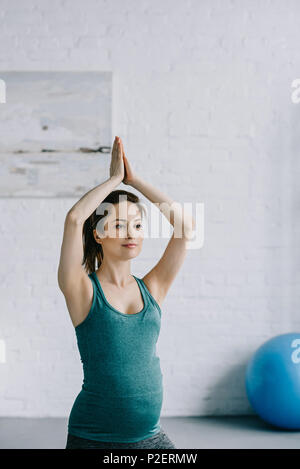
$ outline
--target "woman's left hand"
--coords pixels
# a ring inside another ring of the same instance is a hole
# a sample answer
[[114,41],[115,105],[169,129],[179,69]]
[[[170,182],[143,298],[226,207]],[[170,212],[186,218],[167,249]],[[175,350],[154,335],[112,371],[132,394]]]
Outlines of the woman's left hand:
[[123,143],[121,140],[122,153],[124,164],[124,177],[122,181],[122,182],[127,185],[131,185],[134,183],[135,179],[135,175],[131,166],[129,163],[128,159],[126,158],[124,148]]

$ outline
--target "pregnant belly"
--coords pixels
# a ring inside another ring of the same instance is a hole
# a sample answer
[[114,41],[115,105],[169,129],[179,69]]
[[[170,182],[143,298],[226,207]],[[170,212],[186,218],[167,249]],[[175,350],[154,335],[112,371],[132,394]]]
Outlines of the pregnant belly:
[[101,441],[127,441],[145,438],[156,433],[159,427],[159,422],[163,399],[163,390],[142,395],[138,395],[126,397],[106,397],[100,393],[95,393],[82,389],[76,398],[71,411],[68,424],[68,430],[72,434]]

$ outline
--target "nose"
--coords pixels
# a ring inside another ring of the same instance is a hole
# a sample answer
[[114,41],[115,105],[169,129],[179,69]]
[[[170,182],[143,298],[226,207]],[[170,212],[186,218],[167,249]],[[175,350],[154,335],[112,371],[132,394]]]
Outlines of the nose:
[[128,239],[132,239],[134,236],[134,230],[133,232],[132,228],[128,228],[127,231],[127,237]]
[[127,228],[127,238],[131,240],[135,238],[136,234],[136,232],[134,226],[132,224],[128,223]]

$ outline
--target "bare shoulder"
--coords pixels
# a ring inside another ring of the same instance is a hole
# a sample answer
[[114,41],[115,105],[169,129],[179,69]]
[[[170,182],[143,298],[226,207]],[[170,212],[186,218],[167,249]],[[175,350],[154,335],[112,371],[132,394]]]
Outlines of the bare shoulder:
[[79,275],[77,280],[73,287],[68,290],[63,292],[72,323],[74,327],[77,327],[80,323],[84,321],[88,314],[91,308],[93,301],[93,286],[92,281],[88,275],[83,270],[82,275]]

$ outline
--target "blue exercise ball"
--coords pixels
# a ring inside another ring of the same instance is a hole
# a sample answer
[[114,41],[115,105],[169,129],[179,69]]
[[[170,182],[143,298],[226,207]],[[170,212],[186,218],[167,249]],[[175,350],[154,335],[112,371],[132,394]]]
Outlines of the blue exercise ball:
[[300,429],[300,333],[286,333],[272,338],[261,345],[254,354],[247,365],[245,383],[247,396],[251,406],[256,413],[266,422],[277,427],[285,429]]

